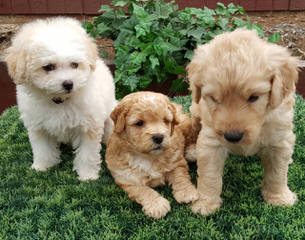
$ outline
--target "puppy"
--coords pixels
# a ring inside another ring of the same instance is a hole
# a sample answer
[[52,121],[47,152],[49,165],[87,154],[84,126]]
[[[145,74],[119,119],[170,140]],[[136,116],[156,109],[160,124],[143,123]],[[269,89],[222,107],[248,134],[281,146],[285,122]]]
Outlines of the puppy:
[[295,84],[298,78],[297,65],[297,59],[291,56],[285,48],[265,41],[259,38],[255,31],[245,30],[237,30],[233,32],[221,34],[209,43],[198,47],[195,52],[194,58],[187,67],[192,91],[192,103],[191,110],[194,124],[201,124],[201,130],[198,136],[196,150],[199,176],[197,185],[200,197],[192,206],[192,211],[206,215],[212,213],[221,206],[222,176],[225,159],[229,153],[247,156],[256,154],[260,156],[264,170],[264,177],[262,185],[262,194],[266,202],[276,205],[293,205],[297,199],[296,194],[290,191],[287,185],[287,176],[288,166],[292,161],[292,157],[295,139],[293,132],[293,112]]
[[157,219],[166,215],[170,208],[170,202],[151,188],[164,184],[168,182],[172,185],[174,197],[179,203],[183,202],[188,203],[198,199],[198,194],[196,188],[192,185],[188,171],[188,165],[184,158],[184,150],[185,142],[184,133],[187,132],[187,121],[191,122],[187,115],[183,114],[181,109],[177,104],[171,103],[166,96],[158,93],[148,92],[139,92],[125,96],[111,114],[111,117],[114,122],[114,130],[107,144],[106,159],[107,165],[115,179],[115,182],[126,191],[131,199],[141,204],[145,213],[149,216]]
[[79,22],[70,18],[58,18],[39,20],[24,25],[12,40],[12,45],[7,51],[6,61],[10,75],[17,86],[17,97],[18,107],[24,124],[27,129],[34,156],[32,168],[40,171],[44,171],[60,162],[60,152],[58,148],[59,143],[71,143],[75,150],[74,169],[78,174],[80,180],[97,180],[101,162],[100,155],[102,135],[106,141],[113,125],[109,116],[116,104],[114,92],[114,84],[112,76],[105,64],[98,57],[97,48],[93,40],[86,33]]

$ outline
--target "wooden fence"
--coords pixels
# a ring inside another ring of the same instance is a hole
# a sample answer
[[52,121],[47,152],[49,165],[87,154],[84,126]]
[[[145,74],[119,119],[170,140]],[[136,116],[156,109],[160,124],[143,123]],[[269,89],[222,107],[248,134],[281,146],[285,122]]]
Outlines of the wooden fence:
[[[109,4],[111,0],[0,0],[0,14],[90,14],[96,14],[102,4]],[[286,11],[305,10],[305,0],[218,0],[226,5],[232,2],[237,5],[240,5],[248,11]],[[201,7],[206,6],[210,8],[215,8],[217,0],[176,0],[180,8],[191,7]]]

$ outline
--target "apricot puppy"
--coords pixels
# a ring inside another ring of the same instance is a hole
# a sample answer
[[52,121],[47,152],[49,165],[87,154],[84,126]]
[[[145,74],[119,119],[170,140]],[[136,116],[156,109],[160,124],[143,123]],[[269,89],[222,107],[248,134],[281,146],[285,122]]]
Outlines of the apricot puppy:
[[185,139],[184,134],[187,130],[184,128],[187,126],[186,121],[190,121],[187,115],[183,114],[181,106],[171,103],[166,96],[158,93],[148,92],[138,92],[126,96],[111,113],[111,117],[114,122],[114,130],[108,141],[106,156],[106,162],[117,184],[123,188],[128,194],[130,198],[143,206],[143,211],[149,216],[157,219],[166,215],[170,208],[170,202],[151,188],[167,183],[172,184],[174,197],[179,203],[183,202],[187,203],[192,202],[198,199],[198,194],[196,188],[192,185],[188,171],[188,166],[184,156]]
[[197,48],[193,59],[187,68],[192,90],[192,105],[191,110],[194,124],[200,123],[202,127],[198,137],[196,147],[198,170],[198,189],[200,197],[192,206],[192,211],[206,215],[212,213],[221,206],[222,176],[225,159],[229,153],[247,156],[256,154],[260,156],[264,170],[264,177],[262,185],[262,194],[266,202],[276,205],[293,205],[298,197],[287,187],[287,176],[288,166],[292,161],[292,157],[295,139],[293,132],[293,112],[295,84],[298,78],[297,67],[297,59],[290,56],[289,52],[283,47],[269,43],[259,38],[255,31],[243,30],[237,30],[233,32],[221,34],[209,43]]

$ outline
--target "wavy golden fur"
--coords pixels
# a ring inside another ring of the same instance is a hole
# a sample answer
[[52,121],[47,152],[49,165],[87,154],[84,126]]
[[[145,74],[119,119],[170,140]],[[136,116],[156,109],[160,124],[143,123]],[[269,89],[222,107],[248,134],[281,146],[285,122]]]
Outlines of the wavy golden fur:
[[206,215],[221,207],[222,175],[225,160],[228,154],[249,155],[258,154],[261,158],[264,169],[264,177],[262,187],[262,194],[266,202],[277,205],[293,205],[297,199],[296,194],[290,191],[287,185],[287,173],[293,151],[295,136],[292,131],[293,127],[293,112],[295,84],[298,78],[297,59],[291,56],[285,48],[268,42],[259,38],[255,31],[240,29],[233,32],[219,35],[209,43],[198,47],[195,52],[194,58],[187,67],[192,91],[192,104],[191,109],[194,126],[200,123],[202,127],[198,137],[196,149],[198,168],[198,190],[201,198],[191,206],[193,211]]
[[183,134],[187,132],[191,125],[189,117],[185,114],[183,114],[181,106],[170,102],[166,96],[158,93],[148,92],[138,92],[126,96],[111,113],[111,117],[114,122],[114,130],[108,142],[106,156],[107,165],[115,179],[115,182],[127,192],[130,198],[136,201],[143,206],[143,211],[149,216],[155,218],[159,218],[167,214],[170,209],[170,203],[152,188],[169,182],[172,186],[175,199],[179,202],[192,202],[198,199],[198,194],[196,188],[192,185],[188,171],[188,166],[184,156],[185,138]]

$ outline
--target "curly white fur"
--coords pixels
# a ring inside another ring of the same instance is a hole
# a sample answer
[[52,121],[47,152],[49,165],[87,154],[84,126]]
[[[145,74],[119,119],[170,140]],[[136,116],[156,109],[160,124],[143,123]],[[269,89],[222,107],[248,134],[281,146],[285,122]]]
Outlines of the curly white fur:
[[[32,168],[43,171],[60,162],[60,152],[57,145],[61,142],[71,143],[75,150],[74,169],[78,174],[80,180],[90,180],[97,179],[101,161],[100,152],[101,148],[100,140],[106,141],[112,130],[112,122],[109,116],[116,104],[113,79],[108,67],[98,58],[96,46],[92,39],[88,36],[78,21],[71,18],[64,18],[59,17],[43,20],[38,20],[24,25],[14,38],[11,46],[7,51],[6,59],[10,76],[17,85],[17,100],[22,119],[28,131],[34,157]],[[63,86],[63,81],[69,81],[73,83],[72,91],[67,91]],[[44,67],[50,65],[54,66],[54,70],[46,71]],[[62,103],[54,103],[59,99]],[[76,67],[71,63],[77,63]]]

